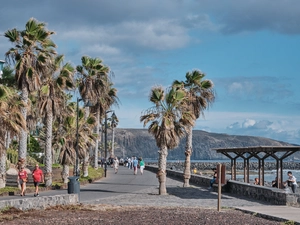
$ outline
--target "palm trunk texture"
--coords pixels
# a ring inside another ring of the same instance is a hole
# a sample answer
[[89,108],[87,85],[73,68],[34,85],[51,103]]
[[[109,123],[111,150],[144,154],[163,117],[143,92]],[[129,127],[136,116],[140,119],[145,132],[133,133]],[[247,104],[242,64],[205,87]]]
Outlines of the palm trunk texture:
[[82,168],[83,173],[83,177],[88,177],[89,173],[88,174],[89,160],[90,156],[88,150],[87,152],[86,150],[85,155]]
[[97,123],[96,127],[97,131],[96,129],[97,138],[95,144],[94,159],[94,168],[97,169],[98,169],[98,150],[100,135],[99,131],[100,127],[100,109],[98,109],[97,112]]
[[51,186],[52,184],[52,125],[53,119],[52,110],[50,110],[47,112],[46,129],[46,133],[45,158],[45,183],[46,187]]
[[[22,128],[19,136],[19,140],[18,157],[19,161],[18,164],[19,168],[20,166],[24,166],[26,165],[27,147],[27,131],[23,129]],[[24,79],[23,80],[21,96],[21,101],[25,104],[23,105],[27,105],[28,99],[28,94],[27,85]],[[25,120],[26,122],[27,113],[27,109],[26,107],[22,107],[21,109],[21,113],[23,117]]]
[[165,195],[167,194],[166,185],[166,166],[167,160],[168,150],[166,146],[165,146],[163,147],[162,147],[158,153],[159,153],[158,169],[157,176],[159,183],[159,195]]
[[6,185],[6,150],[3,150],[3,151],[0,156],[0,188],[4,188]]
[[189,182],[191,175],[191,162],[192,146],[192,126],[189,126],[188,129],[186,140],[185,154],[184,175],[183,173],[184,182],[183,187],[190,187]]
[[63,168],[61,174],[63,182],[64,183],[68,183],[69,171],[69,165],[65,164],[63,164]]

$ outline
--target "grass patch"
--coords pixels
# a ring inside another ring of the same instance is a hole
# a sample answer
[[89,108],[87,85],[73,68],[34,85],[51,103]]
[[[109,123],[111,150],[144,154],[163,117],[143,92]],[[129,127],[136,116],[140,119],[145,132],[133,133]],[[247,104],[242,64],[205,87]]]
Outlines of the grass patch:
[[9,193],[10,192],[14,192],[19,190],[18,187],[5,187],[0,189],[0,194]]
[[[101,179],[99,178],[103,177],[104,172],[103,168],[98,168],[97,170],[92,167],[89,167],[88,170],[89,175],[88,177],[84,177],[81,175],[79,179],[80,182],[92,182],[97,179]],[[53,179],[52,186],[58,188],[62,187],[66,184],[61,181],[61,177],[60,179]]]
[[82,176],[80,177],[80,181],[84,181],[86,180],[90,182],[100,178],[103,177],[104,172],[103,168],[98,168],[97,170],[92,167],[89,167],[88,170],[88,175],[89,173],[88,177],[84,177]]

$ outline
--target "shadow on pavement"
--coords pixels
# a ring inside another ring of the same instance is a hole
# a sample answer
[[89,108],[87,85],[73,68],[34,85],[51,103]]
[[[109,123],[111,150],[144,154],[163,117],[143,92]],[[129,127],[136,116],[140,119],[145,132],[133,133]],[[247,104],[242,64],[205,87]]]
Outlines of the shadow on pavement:
[[[185,199],[217,199],[218,197],[216,193],[207,191],[203,191],[196,188],[190,187],[167,187],[167,191],[169,195],[173,195],[180,198]],[[225,196],[222,195],[222,199],[230,199]]]

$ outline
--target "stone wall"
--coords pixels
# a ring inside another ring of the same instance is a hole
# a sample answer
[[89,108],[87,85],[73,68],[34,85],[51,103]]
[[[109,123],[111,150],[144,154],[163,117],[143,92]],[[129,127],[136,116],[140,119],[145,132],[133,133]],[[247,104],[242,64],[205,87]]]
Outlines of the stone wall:
[[0,201],[0,209],[4,209],[8,207],[13,207],[17,208],[21,210],[38,209],[44,209],[51,206],[62,205],[68,205],[77,204],[78,202],[78,194],[62,194],[64,195],[44,196],[45,197],[29,198],[18,199],[8,200],[4,200]]
[[[237,195],[252,199],[260,200],[268,202],[275,205],[284,205],[296,207],[300,207],[300,194],[294,194],[286,193],[285,190],[281,189],[274,188],[262,186],[253,185],[246,183],[232,180],[228,180],[226,184],[222,188],[222,192],[228,192]],[[211,179],[211,177],[204,176],[192,174],[191,173],[190,184],[194,184],[200,186],[209,187],[209,183]],[[183,181],[183,171],[178,171],[167,169],[167,176]],[[156,173],[158,168],[155,166],[146,165],[145,169]],[[214,185],[214,190],[217,190],[217,185]]]
[[[191,169],[195,168],[200,171],[203,170],[209,170],[217,166],[218,162],[211,162],[207,161],[209,162],[196,162],[198,163],[192,162],[191,165]],[[167,168],[172,168],[176,170],[183,171],[184,167],[184,162],[182,161],[180,162],[167,162]],[[296,162],[283,162],[283,169],[300,170],[300,163]],[[276,168],[276,163],[267,161],[266,163],[265,161],[264,169],[267,170],[275,170]],[[252,170],[258,170],[258,163],[259,162],[255,161],[249,163],[249,169]],[[238,170],[243,170],[244,168],[244,163],[240,161],[236,163],[237,169]],[[227,172],[231,170],[231,163],[229,162],[221,162],[219,163],[225,164]],[[156,163],[150,162],[146,164],[148,165],[152,165],[154,166],[158,164]]]

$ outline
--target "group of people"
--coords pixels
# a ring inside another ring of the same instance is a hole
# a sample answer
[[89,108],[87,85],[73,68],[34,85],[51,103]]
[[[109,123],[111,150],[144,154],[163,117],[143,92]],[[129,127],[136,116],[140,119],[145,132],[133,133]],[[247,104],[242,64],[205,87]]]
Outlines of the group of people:
[[[40,169],[38,164],[36,164],[35,167],[32,172],[32,176],[34,183],[35,190],[34,194],[34,198],[35,197],[39,196],[39,184],[43,182],[44,182],[44,178],[43,171]],[[18,171],[17,181],[18,185],[20,185],[21,192],[20,196],[25,196],[26,184],[28,181],[28,174],[24,166],[20,166],[19,173]]]
[[[283,181],[282,185],[284,188],[288,188],[290,187],[293,193],[295,193],[298,186],[297,184],[296,177],[291,173],[293,172],[289,171],[287,172],[288,178],[284,183]],[[279,188],[279,186],[277,180],[277,176],[272,182],[272,187]],[[260,185],[259,179],[257,178],[256,177],[253,184],[256,185]]]
[[[127,167],[134,170],[134,175],[137,175],[138,167],[139,165],[141,175],[143,175],[143,171],[145,167],[145,163],[143,159],[141,157],[138,159],[135,157],[131,157],[133,158],[128,158],[124,161],[127,163]],[[115,174],[116,173],[118,172],[119,165],[119,161],[117,157],[115,157],[113,162]]]

